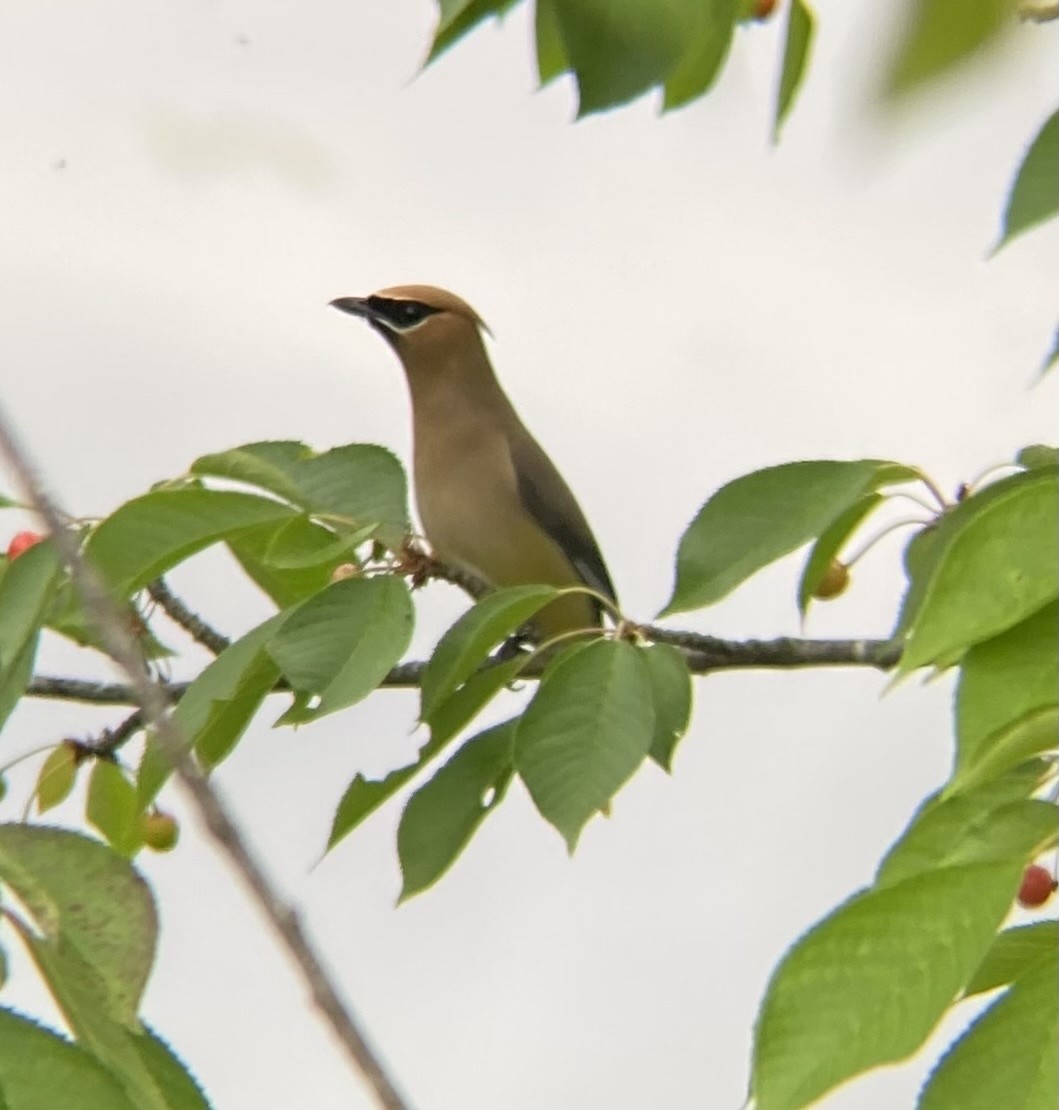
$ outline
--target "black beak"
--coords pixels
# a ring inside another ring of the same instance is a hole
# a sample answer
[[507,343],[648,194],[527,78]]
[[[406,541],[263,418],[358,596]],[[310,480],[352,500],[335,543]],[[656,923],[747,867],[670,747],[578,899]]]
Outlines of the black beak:
[[354,297],[341,297],[330,302],[330,306],[346,313],[361,317],[371,322],[379,320],[379,314],[369,306],[366,298]]

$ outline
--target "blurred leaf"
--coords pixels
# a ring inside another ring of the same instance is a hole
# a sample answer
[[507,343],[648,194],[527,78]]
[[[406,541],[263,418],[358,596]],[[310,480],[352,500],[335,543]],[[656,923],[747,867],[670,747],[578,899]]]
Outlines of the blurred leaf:
[[740,477],[724,486],[705,503],[682,537],[677,558],[677,579],[673,595],[662,616],[714,604],[759,569],[817,537],[869,493],[885,485],[912,481],[917,472],[898,464],[872,460],[855,461],[805,461],[768,468]]
[[953,507],[936,525],[928,567],[918,583],[913,581],[903,604],[897,632],[906,635],[906,645],[898,668],[902,674],[927,663],[944,663],[974,644],[1003,632],[1051,601],[1059,591],[1059,565],[1055,537],[1059,522],[1059,474],[1051,470],[1032,470],[1003,479]]
[[0,670],[0,731],[21,699],[29,684],[33,671],[39,639],[39,634],[27,641],[19,655],[7,666]]
[[62,742],[52,750],[41,765],[35,789],[35,794],[38,811],[42,814],[60,804],[69,796],[76,782],[78,759],[76,750],[72,744]]
[[535,8],[535,39],[537,67],[540,84],[542,88],[570,68],[562,40],[561,31],[555,11],[554,0],[537,0]]
[[360,825],[363,821],[424,769],[446,746],[447,741],[433,738],[421,747],[416,760],[389,773],[382,780],[370,780],[358,773],[347,788],[336,810],[326,850],[330,851],[342,839]]
[[983,993],[1028,977],[1038,975],[1041,967],[1054,959],[1059,943],[1059,921],[1049,920],[1007,929],[999,933],[964,992],[966,996]]
[[153,898],[145,882],[126,860],[98,841],[64,830],[18,824],[0,825],[0,879],[13,890],[32,917],[40,942],[75,953],[92,972],[99,1004],[112,1019],[133,1029],[138,1027],[136,1013],[154,957],[157,923]]
[[994,253],[1021,233],[1055,216],[1059,211],[1059,109],[1046,121],[1034,139],[1020,166],[1007,201],[1000,238]]
[[803,619],[817,590],[843,547],[860,524],[884,499],[882,495],[873,492],[860,499],[837,518],[820,536],[811,551],[799,582],[797,599],[799,612]]
[[782,126],[790,111],[805,74],[815,29],[815,16],[811,8],[802,0],[790,0],[786,32],[782,70],[778,88],[773,131],[773,142],[778,141]]
[[25,509],[27,507],[24,504],[16,500],[5,494],[0,493],[0,509],[11,508]]
[[702,24],[702,0],[552,0],[560,34],[570,66],[576,75],[579,91],[579,117],[626,102],[654,87],[663,84],[681,60]]
[[684,105],[706,93],[712,86],[719,75],[729,51],[740,6],[738,0],[705,0],[689,8],[689,16],[693,23],[688,26],[688,37],[679,62],[666,76],[664,84],[664,110],[671,110]]
[[1039,372],[1041,377],[1049,373],[1059,361],[1059,327],[1057,327],[1053,339],[1051,348],[1044,358]]
[[123,856],[133,856],[141,844],[138,822],[140,808],[137,801],[136,790],[116,764],[101,759],[95,761],[90,777],[86,805],[86,819],[100,831],[113,848]]
[[548,586],[529,585],[513,587],[497,591],[480,600],[448,629],[437,645],[423,673],[421,684],[421,719],[429,721],[447,698],[481,666],[491,650],[506,639],[558,595],[559,590]]
[[904,25],[900,33],[897,48],[887,73],[885,93],[892,97],[905,94],[942,75],[995,40],[1004,29],[1014,23],[1015,3],[1011,0],[975,0],[971,4],[961,0],[905,0]]
[[1019,451],[1015,459],[1016,464],[1027,469],[1059,466],[1059,448],[1042,444],[1028,445]]
[[929,870],[887,887],[857,893],[795,943],[773,973],[758,1019],[751,1086],[758,1110],[804,1107],[845,1080],[872,1067],[904,1058],[919,1048],[979,964],[1010,904],[1022,867],[1020,859]]
[[512,776],[513,747],[516,721],[510,720],[485,731],[467,741],[440,770],[411,796],[403,812],[398,829],[397,844],[403,878],[401,901],[428,888],[454,863],[486,816],[501,801]]
[[[71,1110],[140,1110],[127,1096],[118,1080],[90,1053],[28,1019],[0,1007],[0,1106],[5,1110],[54,1110],[58,1107],[67,1107]],[[76,1109],[71,1100],[72,1092],[76,1092]]]
[[1056,1052],[1059,1018],[1055,985],[1057,976],[1056,952],[1054,941],[1048,957],[1031,975],[1017,980],[1012,987],[975,1021],[943,1057],[927,1083],[919,1102],[919,1110],[996,1110],[999,1106],[1009,1110],[1054,1110],[1059,1082],[1059,1059]]
[[272,500],[238,492],[185,488],[149,493],[124,504],[95,529],[85,545],[84,554],[118,596],[127,597],[145,586],[171,567],[216,542],[226,539],[252,527],[289,520],[295,514],[291,508]]
[[413,629],[413,608],[405,581],[391,576],[356,578],[337,581],[298,607],[284,622],[268,644],[268,652],[294,690],[317,699],[303,708],[296,703],[280,721],[285,724],[301,723],[354,704],[377,688],[408,647]]
[[5,678],[23,654],[28,644],[35,641],[45,616],[49,602],[58,584],[61,568],[51,542],[41,542],[26,550],[16,559],[6,563],[6,568],[0,579],[0,678]]
[[481,22],[491,15],[500,16],[512,7],[519,0],[438,0],[440,9],[439,20],[425,65],[429,64]]
[[655,728],[651,680],[641,650],[623,642],[597,641],[567,650],[548,668],[536,693],[518,723],[515,745],[515,764],[541,814],[562,834],[571,853],[587,820],[604,807],[641,764],[651,746]]
[[690,722],[692,703],[692,690],[691,677],[683,653],[669,644],[652,644],[640,650],[647,665],[647,674],[651,686],[655,720],[654,733],[649,752],[650,758],[669,774],[672,770],[672,762],[676,745],[685,733]]
[[[230,752],[279,677],[279,669],[265,651],[265,645],[286,619],[288,613],[280,613],[270,618],[230,645],[198,675],[185,692],[173,714],[173,721],[189,748],[196,748],[200,757],[208,766],[216,764]],[[168,778],[171,769],[168,760],[149,736],[137,777],[137,793],[141,810],[152,801]]]
[[[1044,747],[1032,747],[1032,722],[1041,722],[1047,731],[1048,709],[1054,711],[1057,703],[1056,676],[1059,670],[1059,605],[1053,602],[1002,634],[974,646],[964,658],[956,695],[956,721],[957,743],[956,763],[949,792],[964,790],[997,775],[1031,755],[1055,746],[1053,733],[1042,737]],[[1025,723],[1031,722],[1031,732],[1027,733]]]

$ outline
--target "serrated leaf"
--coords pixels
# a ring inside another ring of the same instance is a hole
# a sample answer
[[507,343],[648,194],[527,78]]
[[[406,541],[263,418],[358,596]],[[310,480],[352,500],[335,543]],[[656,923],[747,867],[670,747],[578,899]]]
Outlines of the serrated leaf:
[[795,97],[804,78],[810,54],[815,28],[815,14],[803,0],[790,0],[786,29],[784,51],[780,80],[778,86],[773,131],[773,141],[778,142],[781,128],[793,105]]
[[1005,28],[1013,25],[1014,0],[977,0],[969,4],[954,0],[907,0],[904,26],[886,77],[885,94],[892,97],[909,93],[924,83],[938,78],[993,42]]
[[147,885],[128,862],[98,841],[64,830],[18,824],[0,825],[0,880],[10,886],[31,915],[40,941],[77,954],[98,982],[98,1003],[113,1020],[134,1029],[138,1026],[136,1013],[154,957],[157,922],[153,899]]
[[655,730],[652,685],[640,650],[624,642],[598,641],[563,652],[546,672],[535,695],[519,721],[515,743],[515,765],[541,814],[560,832],[572,853],[585,823],[596,813],[607,806],[618,789],[631,777],[649,751]]
[[71,1093],[76,1091],[76,1110],[138,1110],[113,1074],[88,1052],[40,1025],[9,1010],[0,1008],[0,1105],[5,1110],[54,1110],[58,1107],[71,1107]]
[[1059,557],[1054,540],[1059,523],[1059,472],[1033,469],[999,481],[953,507],[936,526],[927,567],[906,595],[897,629],[907,640],[899,666],[900,674],[933,662],[944,663],[974,645],[1010,628],[1054,599],[1059,591]]
[[336,810],[326,850],[329,851],[432,762],[447,744],[447,740],[432,739],[422,746],[415,761],[392,771],[380,780],[370,780],[358,773],[348,786]]
[[96,760],[89,781],[86,803],[86,819],[99,830],[115,850],[124,856],[132,856],[141,845],[138,820],[141,810],[137,800],[136,789],[117,765],[105,760]]
[[832,564],[847,541],[861,523],[885,499],[879,494],[874,492],[862,498],[843,513],[822,533],[812,548],[799,582],[797,599],[799,612],[803,619],[816,592]]
[[1009,928],[998,935],[963,993],[968,996],[990,991],[1028,976],[1034,976],[1054,958],[1059,944],[1059,922],[1050,920]]
[[1000,238],[993,252],[998,251],[1015,237],[1037,225],[1054,217],[1059,211],[1059,109],[1045,122],[1029,147],[1017,172],[1006,204]]
[[428,56],[424,65],[428,65],[489,16],[500,16],[514,5],[519,0],[439,0],[440,17]]
[[1008,908],[1022,865],[1016,860],[928,870],[892,886],[862,892],[852,897],[795,943],[773,973],[757,1022],[751,1088],[758,1110],[778,1110],[806,1106],[846,1079],[881,1064],[902,1059],[918,1049],[980,962]]
[[578,118],[624,103],[654,87],[663,84],[682,59],[700,24],[703,4],[698,0],[553,0],[556,18],[568,61],[576,76],[579,90]]
[[293,706],[281,723],[301,723],[354,704],[376,689],[409,646],[414,618],[409,591],[403,580],[389,576],[339,580],[301,605],[287,618],[268,644],[266,649],[294,690],[317,699],[311,706]]
[[133,1039],[141,1059],[165,1098],[166,1110],[210,1110],[210,1106],[200,1086],[185,1064],[159,1035],[148,1027]]
[[[230,645],[200,673],[187,689],[174,712],[173,721],[188,749],[196,748],[201,759],[208,765],[215,765],[230,752],[279,677],[279,669],[265,651],[265,646],[289,614],[281,613],[270,618]],[[153,800],[169,776],[170,763],[149,736],[137,777],[137,793],[141,810]]]
[[70,794],[76,782],[78,763],[77,753],[73,745],[63,742],[53,749],[41,765],[34,792],[38,810],[42,814],[62,803]]
[[1011,988],[975,1021],[944,1056],[930,1078],[918,1104],[919,1110],[998,1110],[1054,1110],[1059,1085],[1059,1064],[1056,1049],[1059,1021],[1056,988],[1056,951],[1054,943],[1048,958],[1032,975],[1017,980]]
[[290,507],[268,499],[240,492],[185,488],[149,493],[126,503],[107,518],[93,531],[84,548],[84,555],[118,596],[127,597],[145,586],[171,567],[212,544],[236,535],[249,528],[289,520],[296,513]]
[[667,644],[653,644],[641,649],[651,687],[655,719],[653,736],[648,754],[667,773],[671,773],[674,750],[686,731],[690,722],[692,703],[692,689],[691,678],[684,655],[676,648]]
[[429,722],[444,701],[480,667],[492,649],[506,639],[559,594],[554,587],[530,585],[499,590],[480,600],[451,626],[441,638],[425,668],[421,682],[421,719]]
[[[964,658],[956,696],[957,753],[950,793],[965,790],[1018,764],[1022,759],[1054,746],[1055,733],[1047,734],[1049,710],[1054,713],[1057,701],[1056,676],[1059,671],[1059,605],[1052,603],[1000,635],[974,646]],[[1033,739],[1043,729],[1042,746],[1037,746]]]
[[397,844],[403,879],[401,901],[425,890],[440,878],[456,860],[486,816],[500,803],[513,773],[513,748],[516,720],[510,720],[483,732],[466,742],[440,770],[411,796],[402,814],[398,829]]
[[689,8],[689,15],[694,22],[688,28],[688,37],[679,62],[665,77],[663,108],[667,111],[680,107],[702,96],[713,86],[721,71],[729,52],[739,11],[738,0],[711,0]]
[[677,577],[674,593],[662,616],[710,605],[722,598],[759,569],[817,537],[869,493],[886,485],[914,480],[916,472],[899,464],[870,460],[849,462],[825,460],[792,463],[765,469],[740,477],[724,486],[705,503],[682,537],[677,558]]

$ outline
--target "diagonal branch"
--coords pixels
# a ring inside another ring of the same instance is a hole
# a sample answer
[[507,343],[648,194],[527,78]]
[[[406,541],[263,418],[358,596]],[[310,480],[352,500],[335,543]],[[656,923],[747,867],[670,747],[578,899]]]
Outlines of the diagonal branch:
[[407,1105],[366,1038],[351,1010],[342,1002],[325,966],[306,935],[296,914],[280,895],[210,783],[204,778],[189,754],[185,739],[167,711],[169,702],[161,688],[147,675],[135,640],[95,572],[84,561],[75,536],[65,526],[63,516],[38,479],[4,413],[0,409],[0,448],[9,460],[27,502],[47,523],[55,548],[68,567],[86,614],[99,635],[104,649],[126,674],[136,704],[153,730],[160,748],[171,764],[175,776],[187,792],[198,815],[251,894],[299,970],[317,1006],[352,1063],[373,1088],[379,1105],[389,1110],[406,1110]]
[[151,599],[168,615],[173,622],[185,630],[190,636],[213,654],[218,655],[230,645],[231,640],[214,629],[170,590],[164,579],[159,578],[146,586],[146,591]]

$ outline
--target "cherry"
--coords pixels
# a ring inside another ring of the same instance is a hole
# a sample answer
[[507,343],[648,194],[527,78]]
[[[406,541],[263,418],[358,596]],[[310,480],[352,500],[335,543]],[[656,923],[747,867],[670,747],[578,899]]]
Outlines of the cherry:
[[27,550],[44,540],[44,536],[36,532],[27,530],[16,534],[9,543],[6,554],[9,561],[13,561]]
[[1033,864],[1025,868],[1016,899],[1022,907],[1028,909],[1041,907],[1049,900],[1059,884],[1051,872],[1041,865]]

